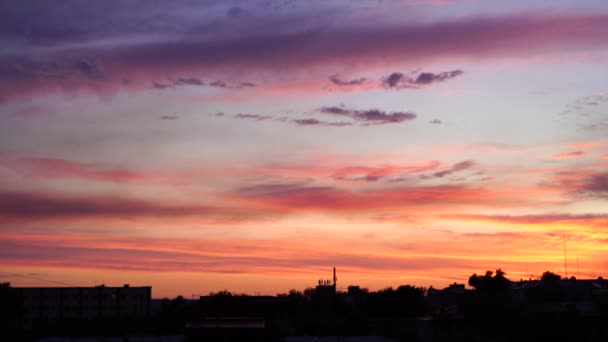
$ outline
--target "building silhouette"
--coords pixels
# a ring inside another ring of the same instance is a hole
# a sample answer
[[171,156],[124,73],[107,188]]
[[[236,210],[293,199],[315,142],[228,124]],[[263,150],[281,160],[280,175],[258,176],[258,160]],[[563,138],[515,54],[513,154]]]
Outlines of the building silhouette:
[[132,318],[136,319],[145,318],[150,315],[151,286],[137,287],[131,287],[126,283],[123,287],[108,287],[104,285],[93,287],[28,287],[14,288],[16,294],[20,297],[23,310],[23,317],[25,325],[29,327],[57,323],[67,321],[90,321],[102,319],[109,319]]

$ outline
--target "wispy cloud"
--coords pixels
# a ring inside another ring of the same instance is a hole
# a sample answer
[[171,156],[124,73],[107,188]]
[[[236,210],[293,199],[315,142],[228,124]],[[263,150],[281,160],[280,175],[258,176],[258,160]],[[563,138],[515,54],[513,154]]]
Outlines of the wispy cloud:
[[226,89],[238,89],[256,87],[256,84],[249,82],[242,82],[232,83],[221,80],[217,80],[210,82],[205,82],[199,78],[193,77],[179,77],[181,78],[172,79],[165,81],[161,82],[157,81],[152,83],[153,88],[161,90],[173,88],[181,86],[207,86]]
[[475,162],[471,160],[466,160],[461,162],[457,163],[450,167],[450,168],[433,173],[432,176],[438,178],[442,178],[446,176],[448,176],[460,171],[467,170],[475,166]]
[[303,119],[296,119],[291,122],[295,123],[296,125],[305,126],[332,126],[339,127],[348,126],[352,126],[353,124],[352,122],[348,122],[340,121],[334,122],[324,121],[313,118],[305,118]]
[[260,121],[268,120],[273,119],[273,116],[269,115],[249,114],[244,114],[240,113],[233,116],[233,117],[237,119],[244,119]]
[[190,85],[201,86],[205,84],[201,79],[194,77],[189,77],[187,78],[177,78],[173,83],[176,85]]
[[[295,118],[291,119],[285,116],[278,117],[273,115],[249,114],[238,113],[231,117],[238,119],[246,119],[260,121],[270,120],[278,122],[289,123],[299,126],[317,126],[338,127],[357,126],[362,127],[374,125],[397,123],[414,120],[416,118],[416,114],[409,112],[386,112],[378,109],[362,110],[349,109],[343,106],[336,106],[332,107],[321,107],[314,112],[328,116],[345,117],[349,121],[330,121],[309,117]],[[214,116],[224,116],[222,112],[222,115],[215,114]]]
[[565,159],[582,157],[586,155],[587,154],[583,151],[574,151],[570,152],[564,152],[554,155],[553,158],[558,159]]
[[367,82],[367,79],[362,77],[349,80],[343,80],[336,74],[333,75],[329,76],[329,80],[334,84],[340,86],[348,86],[359,85],[363,84]]
[[453,71],[448,71],[436,73],[428,72],[418,72],[410,75],[399,72],[395,72],[382,79],[382,85],[387,88],[402,89],[414,89],[434,83],[443,82],[461,75],[465,72],[461,70],[451,70]]
[[579,224],[586,222],[591,225],[597,225],[598,222],[608,223],[608,214],[579,214],[557,213],[550,213],[548,214],[518,215],[458,215],[456,216],[452,215],[446,217],[457,219],[488,221],[509,223],[514,224],[538,224],[542,225],[547,224],[558,224],[571,223],[575,222]]
[[334,106],[332,107],[322,107],[318,109],[318,112],[324,114],[347,117],[357,122],[362,126],[382,124],[397,123],[414,120],[416,118],[416,114],[409,112],[386,112],[378,109],[360,110],[351,109],[341,106]]

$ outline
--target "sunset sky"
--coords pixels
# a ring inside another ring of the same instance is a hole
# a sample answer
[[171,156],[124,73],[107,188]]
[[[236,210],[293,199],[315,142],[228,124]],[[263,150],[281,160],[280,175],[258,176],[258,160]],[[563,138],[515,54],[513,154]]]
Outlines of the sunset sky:
[[404,284],[439,287],[466,281],[471,274],[502,268],[512,280],[540,276],[546,269],[564,275],[564,233],[566,238],[568,274],[590,279],[608,275],[608,2],[604,0],[368,0],[296,1],[292,0],[202,1],[16,1],[0,1],[0,281],[22,286],[152,285],[154,297],[200,294],[226,289],[237,292],[273,294],[316,285],[318,279],[330,279],[332,266],[338,269],[338,288],[354,285],[376,289]]

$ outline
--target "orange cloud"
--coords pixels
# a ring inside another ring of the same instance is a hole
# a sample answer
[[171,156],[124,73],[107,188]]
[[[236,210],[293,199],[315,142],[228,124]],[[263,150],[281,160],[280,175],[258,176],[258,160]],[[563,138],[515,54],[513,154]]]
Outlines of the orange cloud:
[[576,158],[585,156],[587,154],[583,151],[575,151],[571,152],[565,152],[554,155],[553,158],[557,159],[561,159]]
[[597,148],[606,147],[608,146],[608,141],[602,140],[598,141],[584,141],[570,144],[569,146],[572,148],[577,149],[593,149]]

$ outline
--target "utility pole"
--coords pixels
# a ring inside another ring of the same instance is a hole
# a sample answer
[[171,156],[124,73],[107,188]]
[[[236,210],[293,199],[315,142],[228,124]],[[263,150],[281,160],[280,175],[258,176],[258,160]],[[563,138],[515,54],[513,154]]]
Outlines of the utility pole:
[[566,279],[568,279],[567,266],[567,261],[566,244],[566,235],[565,230],[563,234],[564,250],[564,259],[565,275]]

